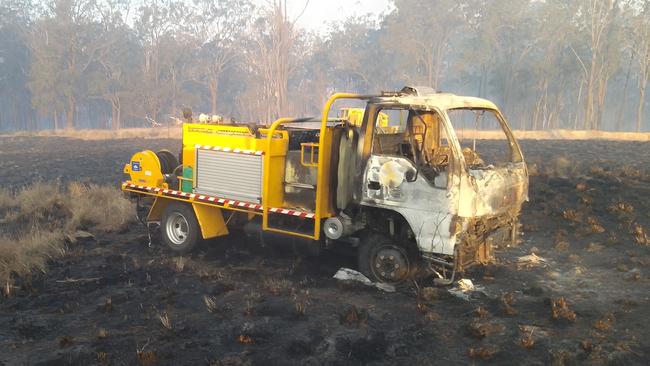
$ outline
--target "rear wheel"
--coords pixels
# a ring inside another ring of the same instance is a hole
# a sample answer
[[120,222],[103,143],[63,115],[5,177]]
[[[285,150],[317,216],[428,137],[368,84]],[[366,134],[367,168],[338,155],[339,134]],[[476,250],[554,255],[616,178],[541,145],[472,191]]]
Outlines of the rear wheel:
[[194,248],[201,238],[200,229],[194,211],[190,205],[174,202],[169,204],[163,213],[161,223],[162,234],[163,242],[173,251],[177,253],[184,254],[189,252]]
[[399,284],[404,282],[411,278],[416,267],[416,258],[414,254],[405,247],[394,241],[390,238],[378,235],[373,235],[363,240],[358,250],[358,265],[360,271],[374,282],[378,282],[394,284]]

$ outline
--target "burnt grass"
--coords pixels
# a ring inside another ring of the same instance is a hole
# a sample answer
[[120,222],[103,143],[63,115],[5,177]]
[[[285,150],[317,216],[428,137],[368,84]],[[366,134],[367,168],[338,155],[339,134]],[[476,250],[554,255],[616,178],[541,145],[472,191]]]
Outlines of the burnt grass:
[[[406,286],[391,294],[361,285],[338,282],[330,277],[342,266],[355,267],[354,257],[332,251],[315,258],[295,252],[289,245],[264,247],[238,234],[205,243],[192,255],[181,260],[162,248],[154,234],[154,246],[149,247],[145,228],[135,223],[122,233],[104,234],[68,245],[67,255],[49,263],[48,272],[16,279],[12,297],[0,297],[0,365],[79,365],[102,364],[125,365],[214,365],[355,364],[410,365],[487,363],[496,364],[646,364],[650,354],[650,243],[643,243],[643,234],[650,236],[650,143],[595,141],[521,141],[531,171],[530,198],[523,211],[521,244],[497,251],[497,263],[463,274],[486,291],[472,294],[469,302],[450,295],[444,287],[416,294],[415,286]],[[141,148],[178,150],[178,140],[139,140],[85,141],[62,138],[0,137],[0,186],[16,189],[37,180],[65,183],[71,181],[118,185],[123,178],[121,169],[132,153]],[[547,261],[546,265],[519,266],[516,259],[533,252]],[[432,286],[431,279],[419,281],[419,288]],[[561,310],[561,297],[569,308]],[[552,302],[560,309],[554,316]],[[210,312],[204,298],[211,302]]]

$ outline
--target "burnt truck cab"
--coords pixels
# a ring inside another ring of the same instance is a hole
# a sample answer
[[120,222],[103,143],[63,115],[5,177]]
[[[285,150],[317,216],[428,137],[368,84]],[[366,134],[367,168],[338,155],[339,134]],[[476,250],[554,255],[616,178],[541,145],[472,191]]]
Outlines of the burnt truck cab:
[[[495,104],[484,99],[435,92],[428,88],[407,87],[401,91],[368,98],[362,123],[349,129],[341,138],[339,153],[336,204],[342,213],[325,221],[324,232],[329,239],[339,239],[347,233],[358,239],[359,269],[374,281],[393,283],[401,282],[413,275],[418,263],[445,279],[453,278],[454,274],[476,264],[485,264],[493,258],[492,247],[517,241],[518,217],[523,203],[528,199],[528,173],[521,150],[507,122]],[[378,118],[389,115],[391,129],[378,128]]]

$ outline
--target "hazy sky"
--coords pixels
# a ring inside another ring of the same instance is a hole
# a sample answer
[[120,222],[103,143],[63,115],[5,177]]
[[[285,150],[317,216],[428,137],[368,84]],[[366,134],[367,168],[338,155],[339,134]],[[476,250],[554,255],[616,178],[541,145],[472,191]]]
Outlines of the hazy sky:
[[[369,13],[376,16],[391,8],[391,0],[310,0],[304,13],[297,23],[308,30],[321,31],[326,29],[328,23],[345,19],[352,15],[361,16]],[[287,0],[289,10],[289,14],[295,18],[303,9],[307,0]],[[254,0],[259,4],[264,4],[266,0]]]

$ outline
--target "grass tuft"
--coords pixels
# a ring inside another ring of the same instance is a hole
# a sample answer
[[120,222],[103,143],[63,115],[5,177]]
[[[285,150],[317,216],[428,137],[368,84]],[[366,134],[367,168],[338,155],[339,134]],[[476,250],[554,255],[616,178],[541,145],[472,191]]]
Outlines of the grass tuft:
[[42,272],[46,270],[47,261],[65,254],[65,238],[81,229],[107,232],[121,230],[133,219],[133,206],[121,193],[118,189],[91,185],[71,184],[66,191],[56,184],[39,182],[13,193],[6,190],[0,190],[0,284],[6,297],[11,295],[13,279],[18,276],[29,276],[33,271]]
[[15,196],[12,193],[12,192],[6,189],[2,188],[0,188],[0,211],[8,209],[12,207],[16,204],[15,200]]
[[212,296],[207,296],[206,294],[203,298],[206,307],[210,313],[214,313],[218,312],[219,308],[216,297]]
[[[34,230],[23,237],[16,240],[5,236],[0,236],[0,282],[7,284],[11,283],[11,275],[25,276],[34,271],[45,272],[47,260],[60,256],[64,253],[63,240],[63,234],[54,232],[43,231],[36,228]],[[10,285],[6,285],[5,288],[10,288]]]
[[163,327],[168,330],[172,330],[173,328],[172,322],[167,312],[163,312],[157,315]]
[[562,297],[551,300],[552,314],[552,318],[556,320],[563,319],[573,322],[576,320],[576,313],[571,310],[570,309],[566,300]]
[[133,212],[133,204],[122,195],[120,191],[112,187],[92,185],[86,186],[76,183],[71,183],[68,188],[72,217],[68,227],[78,229],[92,229],[104,232],[111,232],[123,230],[132,220]]

